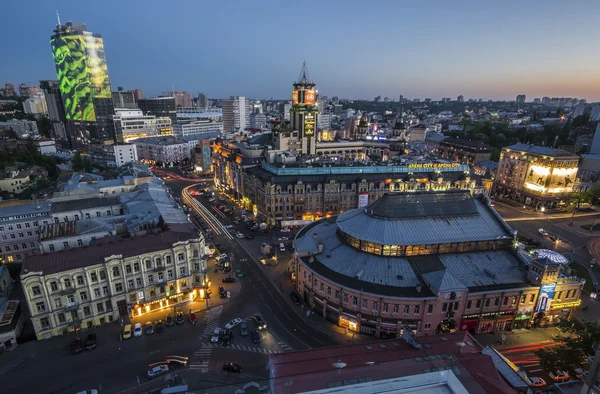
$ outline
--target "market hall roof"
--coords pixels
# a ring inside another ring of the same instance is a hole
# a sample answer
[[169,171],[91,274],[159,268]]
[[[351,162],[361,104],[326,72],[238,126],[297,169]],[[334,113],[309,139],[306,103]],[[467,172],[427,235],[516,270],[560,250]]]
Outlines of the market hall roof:
[[514,232],[495,211],[484,196],[473,198],[466,191],[436,193],[427,192],[405,193],[387,193],[369,206],[348,211],[338,216],[336,223],[342,232],[360,240],[383,245],[421,245],[499,240],[512,238]]

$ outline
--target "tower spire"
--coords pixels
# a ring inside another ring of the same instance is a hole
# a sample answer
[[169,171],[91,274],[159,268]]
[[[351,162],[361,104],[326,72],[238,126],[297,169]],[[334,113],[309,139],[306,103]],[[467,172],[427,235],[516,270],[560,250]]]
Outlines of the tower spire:
[[307,68],[306,63],[306,61],[304,61],[303,64],[297,83],[302,84],[312,84],[312,82],[310,79]]
[[59,27],[61,26],[60,15],[59,17],[59,12],[60,11],[56,10],[57,22],[57,26]]

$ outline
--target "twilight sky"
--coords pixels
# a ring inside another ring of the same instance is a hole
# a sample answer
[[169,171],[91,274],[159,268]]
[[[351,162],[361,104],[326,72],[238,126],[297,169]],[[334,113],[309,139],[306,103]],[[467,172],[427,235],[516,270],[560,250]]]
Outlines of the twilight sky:
[[88,30],[103,36],[112,88],[142,89],[145,96],[156,95],[173,88],[196,95],[200,91],[213,98],[241,95],[256,98],[288,98],[304,59],[321,95],[372,99],[376,96],[433,98],[452,97],[462,94],[467,98],[514,99],[517,94],[525,93],[529,102],[535,97],[552,96],[577,97],[600,102],[600,53],[597,48],[600,37],[600,2],[575,0],[560,2],[541,0],[505,0],[500,2],[463,0],[417,1],[395,0],[295,1],[113,0],[89,1],[33,0],[0,2],[2,53],[0,64],[0,81],[39,83],[39,79],[56,79],[49,40],[56,23],[55,10],[59,11],[63,23],[71,20],[87,24]]

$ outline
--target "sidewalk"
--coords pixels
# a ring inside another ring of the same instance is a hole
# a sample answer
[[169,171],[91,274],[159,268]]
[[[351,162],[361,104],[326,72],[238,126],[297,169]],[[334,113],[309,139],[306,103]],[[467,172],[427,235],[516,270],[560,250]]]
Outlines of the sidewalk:
[[[510,347],[532,343],[547,342],[552,342],[555,334],[559,332],[556,327],[549,327],[545,328],[525,329],[518,329],[508,332],[485,333],[481,334],[476,334],[475,337],[482,346],[492,346],[499,350]],[[502,335],[505,335],[505,340],[502,344]]]

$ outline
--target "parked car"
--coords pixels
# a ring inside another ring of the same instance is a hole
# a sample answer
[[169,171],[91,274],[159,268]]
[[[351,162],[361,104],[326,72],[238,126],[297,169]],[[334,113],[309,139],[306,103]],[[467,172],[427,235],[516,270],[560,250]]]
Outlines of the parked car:
[[184,322],[183,312],[179,311],[176,316],[176,323],[179,325],[183,324]]
[[168,315],[166,319],[166,326],[169,327],[173,326],[174,324],[174,320],[172,316],[173,315]]
[[530,382],[530,385],[533,387],[541,387],[546,386],[546,384],[545,380],[539,377],[531,377],[529,378]]
[[291,298],[294,303],[294,304],[299,305],[300,303],[300,298],[298,294],[295,291],[291,293]]
[[155,330],[157,333],[161,333],[165,331],[165,326],[162,321],[159,320],[155,325]]
[[124,340],[130,339],[132,335],[132,329],[131,324],[126,324],[123,331],[122,338]]
[[250,235],[252,234],[248,235],[247,234],[246,239],[251,240],[255,239],[254,235]]
[[223,346],[228,346],[231,341],[233,338],[233,334],[231,330],[230,329],[226,329],[221,337],[222,342]]
[[70,346],[71,348],[71,352],[72,354],[76,354],[80,353],[83,349],[83,345],[81,340],[79,339],[74,339],[76,340],[72,341]]
[[246,275],[242,272],[242,270],[238,268],[238,269],[235,270],[235,273],[238,278],[242,278]]
[[224,362],[223,370],[230,372],[241,373],[242,369],[241,366],[232,362],[226,362],[225,364]]
[[257,344],[260,343],[260,336],[257,330],[253,330],[252,333],[252,337],[253,343]]
[[265,329],[268,327],[266,323],[261,316],[262,315],[256,314],[253,317],[253,319],[256,325],[259,330]]
[[222,333],[221,329],[220,328],[216,328],[213,333],[211,337],[211,341],[212,343],[216,343],[220,340]]
[[248,334],[247,327],[247,323],[245,322],[241,322],[240,325],[240,335],[243,336],[247,336]]
[[282,228],[281,231],[283,233],[288,233],[292,231],[288,228]]
[[189,317],[189,321],[191,324],[195,324],[197,322],[197,318],[195,313],[193,312],[191,313],[190,313]]
[[223,278],[222,282],[225,283],[235,283],[235,278],[234,278],[230,276],[226,278]]
[[235,318],[226,324],[225,328],[227,329],[231,329],[235,327],[241,323],[243,321],[239,318]]
[[148,335],[152,335],[154,333],[154,329],[152,323],[150,322],[148,322],[145,327],[145,334]]
[[244,234],[241,233],[237,233],[236,236],[237,238],[242,239],[245,237]]
[[137,322],[134,326],[133,335],[135,337],[141,337],[143,333],[142,326],[142,324],[138,323]]
[[538,230],[538,231],[540,234],[544,236],[548,236],[548,235],[547,231],[542,228],[541,228],[539,229]]
[[559,370],[549,372],[549,376],[555,381],[560,382],[564,382],[570,380],[570,377],[567,372]]
[[91,333],[87,336],[86,343],[86,349],[88,350],[92,350],[96,348],[97,342],[97,337],[95,333]]
[[165,364],[161,365],[158,365],[150,368],[148,371],[147,375],[149,379],[151,379],[157,376],[165,373],[169,371],[169,366]]

